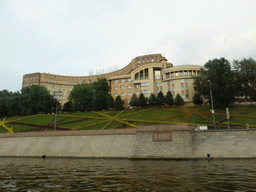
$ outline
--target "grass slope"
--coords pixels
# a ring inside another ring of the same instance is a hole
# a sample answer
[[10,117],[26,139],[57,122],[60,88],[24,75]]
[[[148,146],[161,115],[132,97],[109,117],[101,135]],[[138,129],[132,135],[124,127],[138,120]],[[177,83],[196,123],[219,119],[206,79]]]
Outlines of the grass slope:
[[[212,118],[212,114],[209,107],[179,107],[175,108],[153,108],[133,110],[117,111],[86,112],[59,114],[57,118],[57,130],[80,130],[101,129],[128,128],[137,127],[138,125],[161,124],[179,124],[186,123],[192,125],[208,125],[213,124]],[[37,114],[39,115],[7,118],[5,121],[5,125],[9,128],[13,127],[13,132],[30,131],[49,131],[53,130],[55,119],[54,120],[55,115],[49,115]],[[256,107],[251,105],[247,106],[235,106],[230,108],[230,116],[232,116],[231,120],[235,128],[243,125],[245,128],[245,123],[250,123],[251,125],[256,127]],[[226,122],[220,123],[222,121],[226,119],[225,109],[221,110],[216,109],[215,112],[215,119],[219,128],[227,127]],[[2,125],[0,128],[0,133],[6,133],[7,131]]]

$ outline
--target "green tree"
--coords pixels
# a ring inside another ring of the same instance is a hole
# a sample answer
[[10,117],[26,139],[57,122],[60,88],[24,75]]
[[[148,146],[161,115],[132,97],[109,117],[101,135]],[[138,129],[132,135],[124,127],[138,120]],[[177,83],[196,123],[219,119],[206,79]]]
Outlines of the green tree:
[[69,96],[69,101],[73,103],[74,110],[79,111],[91,111],[92,109],[93,91],[93,84],[91,83],[83,83],[75,85]]
[[63,112],[72,112],[73,110],[73,106],[71,102],[69,101],[65,103],[63,107]]
[[185,102],[184,101],[180,95],[181,94],[177,94],[175,98],[175,104],[179,106],[184,105]]
[[145,108],[147,105],[147,101],[143,93],[141,93],[138,100],[138,106],[143,107],[141,108]]
[[238,86],[241,91],[239,94],[240,96],[244,96],[252,98],[254,100],[256,100],[256,62],[253,58],[249,58],[249,59],[244,58],[243,60],[239,61],[240,60],[235,60],[234,59],[233,64],[235,71],[235,78]]
[[53,99],[53,97],[46,88],[47,87],[37,85],[33,85],[31,86],[30,86],[22,88],[20,96],[19,95],[21,105],[22,107],[21,113],[22,115],[31,114],[38,114],[39,112],[48,113],[52,112],[52,107],[55,107],[56,105],[56,100]]
[[170,106],[174,104],[173,96],[171,92],[172,91],[168,91],[165,98],[165,102],[168,106],[169,104],[169,107],[172,107]]
[[134,107],[138,107],[138,99],[135,93],[134,93],[131,98],[129,103],[130,105],[130,106]]
[[152,92],[149,99],[149,106],[152,107],[156,106],[157,104],[157,98],[156,97]]
[[236,86],[234,73],[231,69],[231,66],[229,61],[224,58],[219,58],[221,59],[217,59],[209,60],[200,71],[200,76],[194,77],[194,85],[195,85],[197,89],[199,94],[202,95],[210,100],[210,86],[211,86],[214,104],[214,107],[219,108],[223,108],[227,107],[235,101],[235,97],[237,94],[237,86]]
[[113,95],[108,95],[107,100],[107,109],[114,108],[114,100],[112,96]]
[[118,95],[116,98],[115,102],[114,103],[115,108],[116,110],[121,109],[123,109],[123,102],[120,96]]
[[157,95],[157,104],[158,106],[162,106],[164,103],[165,99],[163,94],[162,91],[159,91]]
[[106,78],[98,78],[98,80],[93,83],[93,94],[94,92],[93,99],[93,109],[99,111],[106,110],[107,108],[107,103],[109,88],[109,86]]
[[102,111],[107,109],[107,100],[108,98],[109,86],[106,78],[98,78],[93,84],[93,110]]
[[3,90],[1,91],[0,92],[0,117],[2,117],[7,116],[8,112],[7,100],[12,94],[12,92],[10,92],[7,90]]
[[202,105],[203,103],[202,96],[201,98],[200,94],[195,94],[193,98],[193,103],[196,105]]

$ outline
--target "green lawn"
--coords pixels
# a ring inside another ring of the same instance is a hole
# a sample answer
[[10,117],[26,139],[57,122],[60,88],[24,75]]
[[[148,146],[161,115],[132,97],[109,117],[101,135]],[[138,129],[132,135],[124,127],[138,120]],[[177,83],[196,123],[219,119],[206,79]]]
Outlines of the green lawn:
[[[212,125],[212,114],[210,111],[210,107],[206,108],[202,107],[176,107],[174,108],[153,108],[132,110],[116,111],[87,112],[71,113],[67,113],[59,114],[57,118],[57,127],[78,130],[103,129],[112,129],[120,127],[124,127],[128,128],[135,127],[140,125],[159,124],[167,123],[174,124],[187,123],[191,125]],[[6,127],[13,127],[13,132],[26,131],[32,131],[36,128],[25,124],[46,125],[55,117],[54,114],[47,115],[41,114],[40,115],[6,118]],[[231,122],[236,126],[245,126],[246,123],[256,124],[256,107],[248,105],[249,106],[234,106],[229,108],[230,114],[232,117]],[[226,109],[215,109],[215,119],[217,123],[226,119]],[[218,125],[218,127],[227,127],[226,121],[223,123]],[[4,133],[8,131],[0,126],[0,133]],[[22,125],[11,124],[7,122],[20,123],[24,124]]]

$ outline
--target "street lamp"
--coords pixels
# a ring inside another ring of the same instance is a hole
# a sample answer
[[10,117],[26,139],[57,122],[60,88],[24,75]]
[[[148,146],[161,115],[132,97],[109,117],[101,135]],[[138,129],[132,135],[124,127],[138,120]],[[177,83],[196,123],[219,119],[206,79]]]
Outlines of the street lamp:
[[57,91],[56,104],[56,109],[55,118],[54,131],[56,131],[57,115],[58,101],[59,91]]
[[213,126],[215,130],[215,122],[214,111],[213,100],[211,86],[211,81],[209,80],[206,81],[209,82],[210,89],[210,93],[211,99],[212,111],[211,109],[213,116]]
[[57,112],[58,104],[58,100],[56,98],[56,109],[55,118],[54,131],[56,131],[56,127],[57,117]]

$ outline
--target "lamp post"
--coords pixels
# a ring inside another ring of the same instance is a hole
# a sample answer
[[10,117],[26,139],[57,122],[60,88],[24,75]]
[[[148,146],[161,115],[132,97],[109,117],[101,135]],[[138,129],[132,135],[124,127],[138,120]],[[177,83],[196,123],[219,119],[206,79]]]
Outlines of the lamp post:
[[212,111],[211,109],[213,116],[213,126],[215,130],[215,120],[214,111],[213,100],[211,86],[211,81],[209,80],[206,81],[209,82],[210,89],[210,93],[211,99]]
[[56,103],[56,107],[55,120],[54,127],[54,131],[56,131],[56,126],[57,118],[57,114],[58,102],[58,98],[59,90],[57,93]]
[[58,104],[58,100],[56,98],[56,109],[55,118],[54,131],[56,131],[56,127],[57,117],[57,112]]

